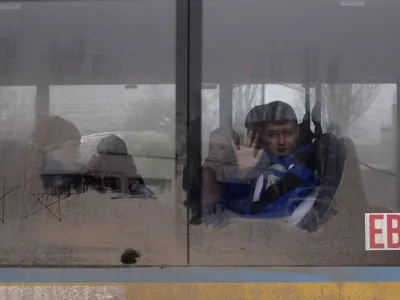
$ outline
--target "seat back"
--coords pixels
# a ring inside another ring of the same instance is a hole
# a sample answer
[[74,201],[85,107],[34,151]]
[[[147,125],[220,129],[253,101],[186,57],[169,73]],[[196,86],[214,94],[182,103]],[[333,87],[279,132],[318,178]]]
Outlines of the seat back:
[[344,141],[339,139],[335,135],[328,133],[321,135],[321,138],[316,141],[317,155],[316,164],[317,162],[317,168],[318,187],[314,203],[309,212],[307,213],[299,224],[299,227],[310,232],[318,230],[335,211],[335,200],[336,192],[342,180],[343,176],[344,164],[346,160],[346,147]]

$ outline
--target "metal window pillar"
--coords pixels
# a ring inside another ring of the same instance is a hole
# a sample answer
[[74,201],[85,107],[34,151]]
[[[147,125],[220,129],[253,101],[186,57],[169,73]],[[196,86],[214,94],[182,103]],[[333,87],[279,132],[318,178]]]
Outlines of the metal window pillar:
[[[183,168],[186,165],[189,182],[195,179],[201,181],[201,173],[199,172],[201,165],[201,116],[202,98],[201,99],[202,83],[202,0],[178,0],[176,6],[176,87],[176,179],[181,181],[183,176],[181,176]],[[190,265],[190,226],[189,222],[192,211],[187,207],[186,216],[186,237],[187,251],[186,264]],[[183,195],[182,187],[179,183],[175,184],[176,190],[176,216],[180,217],[184,199],[179,195]],[[182,222],[177,221],[177,230],[180,231],[182,227]],[[194,178],[199,173],[200,178]]]
[[220,85],[219,86],[219,123],[221,128],[232,128],[232,124],[233,102],[233,85],[226,84],[222,84]]

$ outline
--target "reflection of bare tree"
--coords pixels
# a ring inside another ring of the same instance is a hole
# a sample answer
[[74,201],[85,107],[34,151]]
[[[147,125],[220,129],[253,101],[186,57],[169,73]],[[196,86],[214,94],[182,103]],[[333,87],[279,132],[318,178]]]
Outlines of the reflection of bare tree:
[[[257,105],[262,104],[263,100],[262,94],[263,92],[263,85],[239,85],[234,88],[233,95],[233,124],[234,128],[238,128],[243,126],[246,116],[250,109]],[[289,98],[281,99],[272,99],[275,100],[279,100],[284,101],[290,104],[302,120],[304,111],[304,89],[301,85],[291,84],[278,84],[281,86],[285,87],[291,91],[289,92],[295,92],[295,94]]]
[[234,128],[239,126],[243,126],[246,116],[250,109],[259,104],[261,104],[262,85],[257,85],[251,84],[249,85],[237,85],[233,90],[233,105],[232,109],[233,123]]
[[[296,113],[298,118],[299,118],[299,122],[302,122],[306,111],[305,99],[307,91],[306,90],[301,84],[279,84],[286,87],[294,92],[295,92],[292,99],[287,99],[290,101],[286,101],[292,106]],[[315,98],[313,95],[313,89],[311,89],[310,92],[310,100],[311,110],[314,104],[313,98]],[[282,101],[285,101],[286,99],[282,99]]]
[[327,130],[338,135],[345,135],[353,124],[366,113],[373,103],[377,100],[377,96],[380,90],[380,86],[376,84],[326,84],[322,90],[322,96],[326,104],[326,108],[324,114],[327,126]]

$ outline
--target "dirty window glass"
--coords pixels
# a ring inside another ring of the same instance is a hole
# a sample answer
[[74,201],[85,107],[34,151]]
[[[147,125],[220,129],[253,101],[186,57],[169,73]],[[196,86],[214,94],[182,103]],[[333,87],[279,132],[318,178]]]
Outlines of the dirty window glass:
[[178,239],[185,231],[184,209],[177,210],[175,192],[175,48],[176,0],[123,2],[107,1],[47,1],[25,2],[0,6],[0,103],[1,163],[0,190],[1,264],[26,266],[53,265],[69,266],[82,265],[112,266],[126,264],[153,265],[181,264],[186,262],[185,244]]
[[[366,2],[364,6],[341,5],[340,1],[275,1],[203,0],[203,83],[212,82],[219,86],[215,102],[203,115],[203,128],[202,145],[204,155],[201,169],[202,181],[193,183],[189,198],[193,203],[190,222],[191,244],[191,263],[219,265],[328,266],[382,264],[398,264],[397,251],[368,251],[385,249],[394,250],[399,247],[397,215],[381,215],[398,210],[397,155],[397,105],[398,100],[396,66],[398,60],[392,36],[400,25],[396,15],[400,10],[400,5],[392,1]],[[209,122],[211,107],[219,117],[219,122]],[[368,213],[378,213],[371,217]]]

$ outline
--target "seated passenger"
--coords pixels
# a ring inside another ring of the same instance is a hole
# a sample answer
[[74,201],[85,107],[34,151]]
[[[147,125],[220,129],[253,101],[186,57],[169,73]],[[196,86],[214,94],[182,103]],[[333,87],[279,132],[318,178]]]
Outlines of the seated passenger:
[[97,190],[105,192],[108,188],[116,192],[122,192],[126,194],[139,193],[140,187],[144,185],[144,181],[137,173],[137,168],[131,155],[129,155],[126,144],[122,139],[115,135],[111,135],[102,139],[96,147],[97,155],[94,155],[90,160],[87,167],[85,179],[85,183],[90,186],[94,186]]
[[220,195],[219,185],[225,182],[234,175],[234,172],[236,168],[236,161],[234,149],[232,147],[231,142],[232,138],[236,144],[239,144],[239,137],[237,133],[230,129],[224,129],[220,128],[215,130],[210,134],[209,147],[209,154],[202,168],[203,174],[202,194],[204,206],[207,210],[212,210],[212,207],[215,203]]
[[231,129],[218,128],[210,134],[209,147],[209,154],[201,169],[202,175],[202,183],[193,182],[190,188],[188,198],[194,216],[193,220],[201,216],[201,211],[210,212],[214,211],[214,207],[220,196],[220,191],[221,185],[234,175],[236,168],[236,162],[234,150],[232,147],[231,142],[233,139],[235,144],[239,144],[239,137],[237,133]]
[[39,147],[41,174],[41,179],[44,189],[55,195],[65,194],[69,194],[72,188],[78,192],[81,190],[82,174],[85,165],[79,162],[80,154],[80,142],[81,134],[75,125],[65,119],[58,116],[50,116],[39,123],[34,133],[35,142]]
[[[266,105],[262,117],[257,123],[256,134],[250,131],[243,146],[237,147],[235,151],[238,168],[236,175],[223,185],[220,202],[223,206],[232,211],[249,217],[266,218],[282,218],[290,216],[297,207],[314,189],[316,185],[314,175],[316,158],[314,144],[299,144],[300,131],[296,115],[292,107],[286,103],[279,101],[275,101]],[[269,164],[270,168],[264,169]]]

